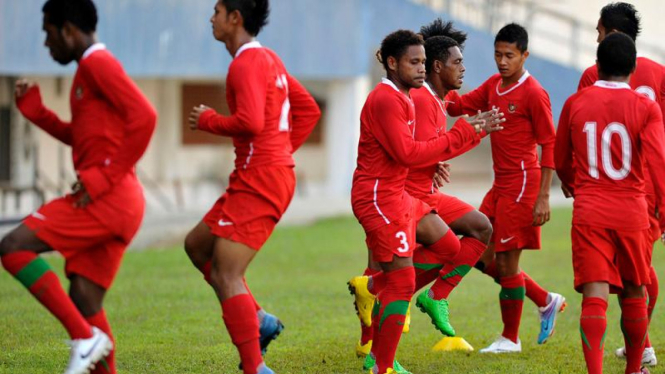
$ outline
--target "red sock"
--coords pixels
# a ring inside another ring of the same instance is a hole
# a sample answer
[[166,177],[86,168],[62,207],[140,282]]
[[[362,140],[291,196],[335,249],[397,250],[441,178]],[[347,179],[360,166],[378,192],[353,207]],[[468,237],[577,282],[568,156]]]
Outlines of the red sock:
[[449,228],[445,235],[441,237],[438,241],[426,247],[429,250],[437,256],[439,263],[443,264],[452,260],[460,251],[460,242],[453,230]]
[[91,326],[95,326],[108,335],[114,344],[114,348],[109,355],[98,363],[95,369],[91,371],[91,374],[116,374],[115,361],[115,341],[113,337],[111,328],[109,324],[104,310],[103,309],[93,316],[86,317],[86,319]]
[[256,312],[258,312],[262,309],[254,297],[246,281],[246,279],[247,278],[243,277],[243,282],[247,291],[248,294],[251,298],[254,304]]
[[458,254],[440,270],[439,275],[431,288],[432,293],[431,296],[435,300],[447,299],[454,288],[460,283],[462,279],[471,269],[478,260],[488,246],[474,238],[465,237],[460,240],[460,250]]
[[376,337],[372,349],[375,358],[379,373],[385,373],[388,368],[392,368],[398,344],[402,334],[405,318],[409,303],[413,294],[415,286],[415,271],[413,267],[407,267],[386,273],[386,287],[380,294],[380,305],[378,327]]
[[626,369],[625,373],[629,374],[640,371],[642,355],[644,350],[648,326],[648,318],[646,300],[643,298],[623,298],[621,305],[622,312],[621,321],[621,325],[624,336],[626,353]]
[[584,297],[582,304],[582,310],[580,320],[580,330],[583,350],[588,372],[590,374],[602,374],[603,370],[603,363],[604,341],[607,325],[606,316],[606,312],[608,305],[607,301],[601,298],[591,297]]
[[[655,267],[651,266],[650,271],[650,276],[651,284],[646,285],[647,297],[648,304],[647,309],[649,320],[650,321],[658,298],[659,288],[658,278],[654,268]],[[650,341],[648,333],[647,338],[645,346],[649,348],[652,347]]]
[[522,272],[524,276],[525,282],[526,296],[530,299],[539,307],[544,307],[548,305],[548,292],[545,290],[537,283],[526,273]]
[[485,274],[491,277],[495,282],[499,283],[498,279],[499,277],[498,270],[496,266],[496,262],[494,260],[493,262],[485,266],[482,271]]
[[83,339],[93,337],[91,328],[62,287],[57,275],[52,271],[47,263],[35,253],[27,251],[19,251],[2,256],[2,264],[8,272],[24,285],[47,310],[58,319],[68,332],[71,339]]
[[240,294],[222,301],[223,319],[233,343],[237,347],[241,360],[244,374],[256,374],[258,368],[263,362],[260,349],[259,338],[259,325],[254,302],[252,297],[247,294]]
[[420,246],[418,246],[414,252],[413,259],[416,275],[416,286],[415,290],[417,291],[429,284],[437,278],[443,266],[437,256],[430,249]]
[[523,275],[520,273],[513,276],[500,278],[501,289],[500,296],[500,304],[503,324],[504,328],[502,336],[516,343],[518,342],[519,329],[525,294],[525,284]]

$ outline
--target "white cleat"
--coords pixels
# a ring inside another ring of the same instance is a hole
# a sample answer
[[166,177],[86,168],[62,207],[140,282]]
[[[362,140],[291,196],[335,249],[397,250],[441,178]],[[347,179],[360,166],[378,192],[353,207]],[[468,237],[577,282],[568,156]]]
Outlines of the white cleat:
[[[641,363],[645,366],[657,366],[657,358],[653,347],[646,347],[644,350]],[[615,356],[621,359],[626,359],[626,352],[625,347],[621,347],[615,351]]]
[[508,339],[502,336],[501,336],[489,346],[479,351],[481,353],[493,353],[497,354],[502,353],[517,353],[521,352],[521,342],[518,338],[517,344]]
[[89,374],[90,372],[100,360],[109,355],[113,347],[113,343],[107,335],[96,327],[92,327],[93,335],[90,339],[80,339],[68,341],[68,345],[71,347],[69,364],[64,374]]

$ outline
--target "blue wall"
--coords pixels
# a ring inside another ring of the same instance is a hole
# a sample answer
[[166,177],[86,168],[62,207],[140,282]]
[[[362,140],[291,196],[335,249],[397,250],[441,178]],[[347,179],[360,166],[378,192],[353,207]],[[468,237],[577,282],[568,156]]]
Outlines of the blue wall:
[[[280,54],[290,72],[301,79],[328,80],[348,78],[367,74],[376,63],[374,55],[383,37],[388,33],[399,28],[418,30],[421,25],[431,22],[438,15],[428,8],[416,5],[406,0],[281,0],[273,1],[270,23],[259,37],[260,41]],[[209,21],[215,0],[96,0],[100,16],[99,37],[122,62],[131,75],[139,77],[165,77],[218,79],[224,76],[231,59],[223,45],[213,39]],[[74,71],[75,66],[61,67],[52,61],[43,45],[44,34],[41,30],[43,0],[0,0],[0,75],[67,75]],[[531,55],[526,66],[550,93],[556,118],[567,97],[575,91],[580,73],[574,70]],[[464,54],[467,71],[464,89],[475,88],[496,71],[493,60],[493,36],[459,23],[458,26],[470,34]]]

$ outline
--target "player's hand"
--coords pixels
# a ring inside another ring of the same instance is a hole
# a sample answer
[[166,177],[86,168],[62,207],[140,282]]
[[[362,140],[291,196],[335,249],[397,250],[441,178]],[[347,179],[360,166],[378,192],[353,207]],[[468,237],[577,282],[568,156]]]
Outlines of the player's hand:
[[85,208],[92,200],[81,181],[77,181],[72,187],[72,194],[75,196],[76,200],[74,204],[74,208]]
[[37,85],[35,84],[37,83],[24,79],[20,79],[16,81],[15,86],[15,90],[14,92],[17,99],[21,98],[26,94],[28,90]]
[[490,111],[481,112],[479,109],[477,114],[469,118],[471,122],[478,120],[485,121],[481,125],[480,130],[484,130],[488,134],[497,131],[503,130],[502,124],[505,122],[504,113],[499,112],[499,108],[493,107]]
[[450,183],[450,164],[443,162],[439,162],[437,165],[437,169],[434,176],[433,181],[434,187],[438,189],[438,188],[443,187],[446,183]]
[[563,184],[562,183],[561,188],[563,193],[566,198],[573,198],[574,196],[573,192],[566,186]]
[[550,220],[550,213],[549,198],[545,196],[539,196],[536,201],[533,212],[533,226],[541,226]]
[[665,244],[665,231],[664,231],[661,236],[661,242]]
[[197,130],[198,128],[198,122],[201,114],[207,110],[211,109],[211,108],[202,104],[201,105],[193,107],[193,108],[189,115],[188,120],[189,126],[191,130]]

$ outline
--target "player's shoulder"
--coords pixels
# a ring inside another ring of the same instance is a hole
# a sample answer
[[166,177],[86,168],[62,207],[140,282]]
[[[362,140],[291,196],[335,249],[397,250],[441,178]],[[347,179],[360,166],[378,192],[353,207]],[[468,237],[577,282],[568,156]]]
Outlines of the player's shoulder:
[[598,77],[598,74],[597,65],[594,64],[585,69],[582,76],[585,76],[594,78],[596,81]]
[[419,88],[410,90],[410,94],[411,98],[416,106],[421,105],[425,105],[431,102],[435,102],[433,95],[426,86],[424,86]]
[[653,60],[646,57],[640,56],[637,58],[636,65],[636,69],[647,68],[645,69],[653,70],[662,71],[665,66]]

